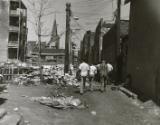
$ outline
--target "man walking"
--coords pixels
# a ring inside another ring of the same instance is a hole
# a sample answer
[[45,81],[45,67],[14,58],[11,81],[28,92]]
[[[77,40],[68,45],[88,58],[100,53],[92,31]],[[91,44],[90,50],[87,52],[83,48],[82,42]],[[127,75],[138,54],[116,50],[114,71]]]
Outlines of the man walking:
[[107,77],[107,83],[108,85],[111,81],[112,77],[113,65],[112,67],[111,63],[107,63],[107,70],[108,68]]
[[92,64],[91,64],[89,72],[89,76],[90,84],[90,90],[93,91],[93,81],[97,72],[97,68]]
[[107,82],[106,84],[106,82],[108,78],[107,79],[108,75],[107,77],[108,69],[108,68],[105,60],[103,60],[101,64],[99,66],[100,77],[101,87],[101,92],[105,91],[106,87]]
[[80,73],[81,77],[80,90],[80,94],[83,94],[84,92],[85,85],[86,81],[86,78],[88,74],[89,69],[89,65],[84,61],[79,65],[79,69],[81,72]]

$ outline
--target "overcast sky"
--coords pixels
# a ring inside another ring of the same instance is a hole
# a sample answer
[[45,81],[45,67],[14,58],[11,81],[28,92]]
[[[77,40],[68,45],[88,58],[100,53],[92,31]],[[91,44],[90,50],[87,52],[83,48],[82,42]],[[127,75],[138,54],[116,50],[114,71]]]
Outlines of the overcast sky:
[[[116,8],[116,1],[118,0],[49,0],[49,6],[48,6],[52,12],[57,11],[56,14],[56,18],[58,26],[58,33],[60,34],[63,32],[65,32],[65,22],[66,20],[65,15],[66,2],[70,2],[71,4],[71,9],[75,17],[79,17],[78,24],[76,23],[72,20],[71,28],[73,29],[78,28],[80,29],[80,31],[76,31],[76,35],[74,37],[75,42],[79,43],[80,41],[83,37],[83,35],[86,30],[90,30],[94,31],[100,18],[105,18],[103,19],[110,23],[113,18],[114,12]],[[50,15],[45,17],[44,22],[45,22],[47,31],[50,32],[52,28],[53,23],[55,16],[54,12],[53,14]],[[28,40],[37,40],[37,36],[35,35],[35,31],[32,24],[29,21],[28,24],[28,29],[29,27],[28,36]],[[129,17],[129,5],[124,5],[123,3],[121,7],[122,9],[122,13],[121,18],[124,19],[128,19]],[[60,47],[63,48],[64,48],[64,38],[65,38],[64,34],[61,38],[60,43]],[[32,19],[32,15],[29,10],[28,13],[28,18],[31,19]],[[50,39],[48,38],[43,39],[47,42]],[[22,0],[26,3],[27,3],[27,0]]]

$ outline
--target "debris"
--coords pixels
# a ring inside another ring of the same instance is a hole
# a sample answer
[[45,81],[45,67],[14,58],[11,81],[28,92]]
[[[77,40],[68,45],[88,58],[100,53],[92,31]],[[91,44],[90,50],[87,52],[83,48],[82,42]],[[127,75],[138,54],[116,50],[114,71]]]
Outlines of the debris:
[[141,103],[138,99],[132,99],[131,102],[136,106],[140,106],[138,107],[142,108]]
[[3,90],[3,93],[8,93],[8,91],[7,90]]
[[91,114],[94,116],[97,114],[96,111],[91,111]]
[[149,114],[159,116],[160,114],[160,110],[159,106],[158,106],[151,100],[150,100],[146,102],[142,105],[144,107],[144,111],[145,109]]
[[0,119],[4,117],[7,113],[7,111],[5,109],[1,108],[0,111]]
[[80,101],[80,99],[75,98],[72,96],[70,97],[52,97],[54,98],[48,97],[32,97],[31,100],[34,101],[39,102],[40,104],[55,108],[61,109],[74,108],[80,109],[85,108],[85,105],[81,103],[83,102]]
[[16,114],[9,114],[11,115],[7,115],[3,117],[0,121],[0,125],[23,125],[24,122],[22,116],[20,116]]
[[26,120],[23,122],[28,125],[29,123],[30,125],[30,122]]
[[79,106],[81,103],[80,99],[75,99],[70,102],[71,104],[71,105],[75,106]]
[[17,111],[19,110],[19,109],[17,107],[12,110]]

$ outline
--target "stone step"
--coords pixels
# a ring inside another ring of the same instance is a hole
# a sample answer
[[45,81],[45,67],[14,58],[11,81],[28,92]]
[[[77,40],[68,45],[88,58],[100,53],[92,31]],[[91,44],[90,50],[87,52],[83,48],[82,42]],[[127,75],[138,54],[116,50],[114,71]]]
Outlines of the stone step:
[[24,125],[24,121],[22,116],[15,114],[7,114],[9,115],[5,115],[0,121],[0,125]]

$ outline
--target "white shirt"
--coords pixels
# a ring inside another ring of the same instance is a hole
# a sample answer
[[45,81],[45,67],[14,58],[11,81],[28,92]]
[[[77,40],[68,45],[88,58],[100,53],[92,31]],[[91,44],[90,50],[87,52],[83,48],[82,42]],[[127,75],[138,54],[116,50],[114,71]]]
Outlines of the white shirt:
[[89,65],[86,63],[84,62],[80,64],[79,68],[81,71],[81,76],[87,76],[88,74],[89,69]]
[[70,69],[73,70],[74,68],[72,64],[70,64]]
[[90,65],[90,73],[89,71],[90,75],[90,76],[94,76],[97,72],[97,68],[96,67],[92,65],[91,67]]
[[109,63],[107,63],[107,67],[109,73],[110,72],[113,70],[113,66]]

